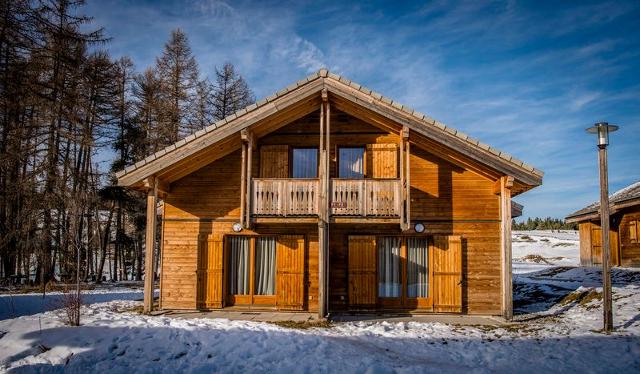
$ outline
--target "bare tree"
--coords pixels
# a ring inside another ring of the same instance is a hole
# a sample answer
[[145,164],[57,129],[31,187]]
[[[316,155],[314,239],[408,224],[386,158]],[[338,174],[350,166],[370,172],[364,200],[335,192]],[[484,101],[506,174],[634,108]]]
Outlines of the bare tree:
[[213,115],[216,120],[222,119],[245,107],[254,103],[256,99],[244,79],[240,75],[236,73],[234,66],[230,63],[225,63],[221,70],[215,69],[216,81],[213,90]]

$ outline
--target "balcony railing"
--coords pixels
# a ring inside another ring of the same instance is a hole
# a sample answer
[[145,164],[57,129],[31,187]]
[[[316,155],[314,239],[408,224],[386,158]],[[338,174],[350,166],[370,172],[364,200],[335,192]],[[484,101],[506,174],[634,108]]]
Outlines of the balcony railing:
[[[402,199],[400,179],[332,179],[330,195],[330,214],[335,216],[372,217],[399,217]],[[253,178],[252,183],[252,212],[253,216],[272,217],[317,216],[319,211],[319,179],[257,178]]]
[[343,216],[397,217],[400,215],[401,193],[401,187],[399,179],[359,179],[355,180],[337,179],[331,179],[331,202],[330,207],[332,215]]
[[264,178],[262,179],[253,179],[252,192],[252,213],[257,216],[309,216],[318,214],[318,203],[319,181],[316,179],[285,179]]

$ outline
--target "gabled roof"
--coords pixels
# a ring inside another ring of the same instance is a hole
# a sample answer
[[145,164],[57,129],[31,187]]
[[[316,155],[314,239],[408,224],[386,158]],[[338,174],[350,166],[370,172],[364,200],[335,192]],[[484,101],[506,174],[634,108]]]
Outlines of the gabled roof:
[[140,187],[145,179],[151,176],[161,176],[172,168],[183,167],[177,163],[191,158],[206,159],[205,152],[208,148],[227,139],[252,125],[276,116],[282,111],[290,111],[299,115],[305,115],[316,109],[312,100],[320,99],[319,94],[324,88],[331,95],[354,104],[403,126],[408,126],[410,130],[456,151],[467,157],[500,173],[513,176],[515,180],[532,188],[542,183],[543,172],[515,158],[508,154],[476,140],[463,133],[393,100],[325,69],[321,69],[316,73],[290,85],[274,94],[251,105],[175,143],[116,173],[119,185],[131,187]]
[[[609,196],[610,212],[612,215],[623,208],[634,206],[640,206],[640,180],[615,192]],[[595,202],[567,216],[566,219],[569,222],[577,222],[589,220],[600,217],[597,215],[599,214],[600,204],[599,202]]]

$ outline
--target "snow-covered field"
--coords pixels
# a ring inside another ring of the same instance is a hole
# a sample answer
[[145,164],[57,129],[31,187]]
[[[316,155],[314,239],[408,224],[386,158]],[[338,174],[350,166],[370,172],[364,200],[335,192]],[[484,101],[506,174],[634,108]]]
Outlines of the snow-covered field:
[[[598,287],[600,274],[596,268],[558,267],[553,261],[538,270],[514,275],[514,302],[517,322],[500,326],[464,326],[436,323],[400,322],[353,322],[336,324],[329,328],[291,329],[266,323],[220,319],[179,319],[166,316],[144,316],[131,309],[141,305],[140,301],[119,300],[83,306],[82,327],[66,327],[57,310],[0,321],[0,371],[23,372],[197,372],[272,372],[276,373],[309,372],[407,373],[440,372],[519,372],[640,372],[640,270],[615,269],[613,273],[615,315],[614,320],[616,330],[612,335],[601,334],[601,299]],[[514,256],[572,257],[568,250],[557,256],[551,249],[566,250],[565,246],[554,247],[551,239],[563,242],[572,239],[535,234],[530,237],[549,238],[550,246],[544,241],[527,241],[529,248],[522,246]]]
[[578,266],[580,262],[579,257],[579,236],[578,231],[572,230],[549,231],[545,230],[538,231],[514,231],[512,240],[513,272],[515,274],[531,272],[548,268],[552,266]]

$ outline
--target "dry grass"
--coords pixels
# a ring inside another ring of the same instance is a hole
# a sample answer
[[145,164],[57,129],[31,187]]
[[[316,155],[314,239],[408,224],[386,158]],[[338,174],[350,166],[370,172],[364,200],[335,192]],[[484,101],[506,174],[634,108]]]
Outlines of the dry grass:
[[329,321],[325,320],[318,320],[296,321],[289,320],[287,321],[277,321],[269,322],[281,327],[293,329],[299,329],[304,330],[312,328],[331,328],[335,325]]
[[535,240],[529,236],[527,235],[520,235],[522,236],[517,236],[515,241],[520,242],[535,242]]
[[560,305],[564,306],[572,304],[576,304],[588,309],[600,308],[600,305],[588,305],[595,300],[602,301],[602,293],[597,291],[594,289],[587,290],[578,292],[573,292],[564,297],[559,303]]
[[144,314],[143,311],[143,305],[138,305],[131,307],[122,309],[117,311],[122,313],[122,312],[138,314]]

